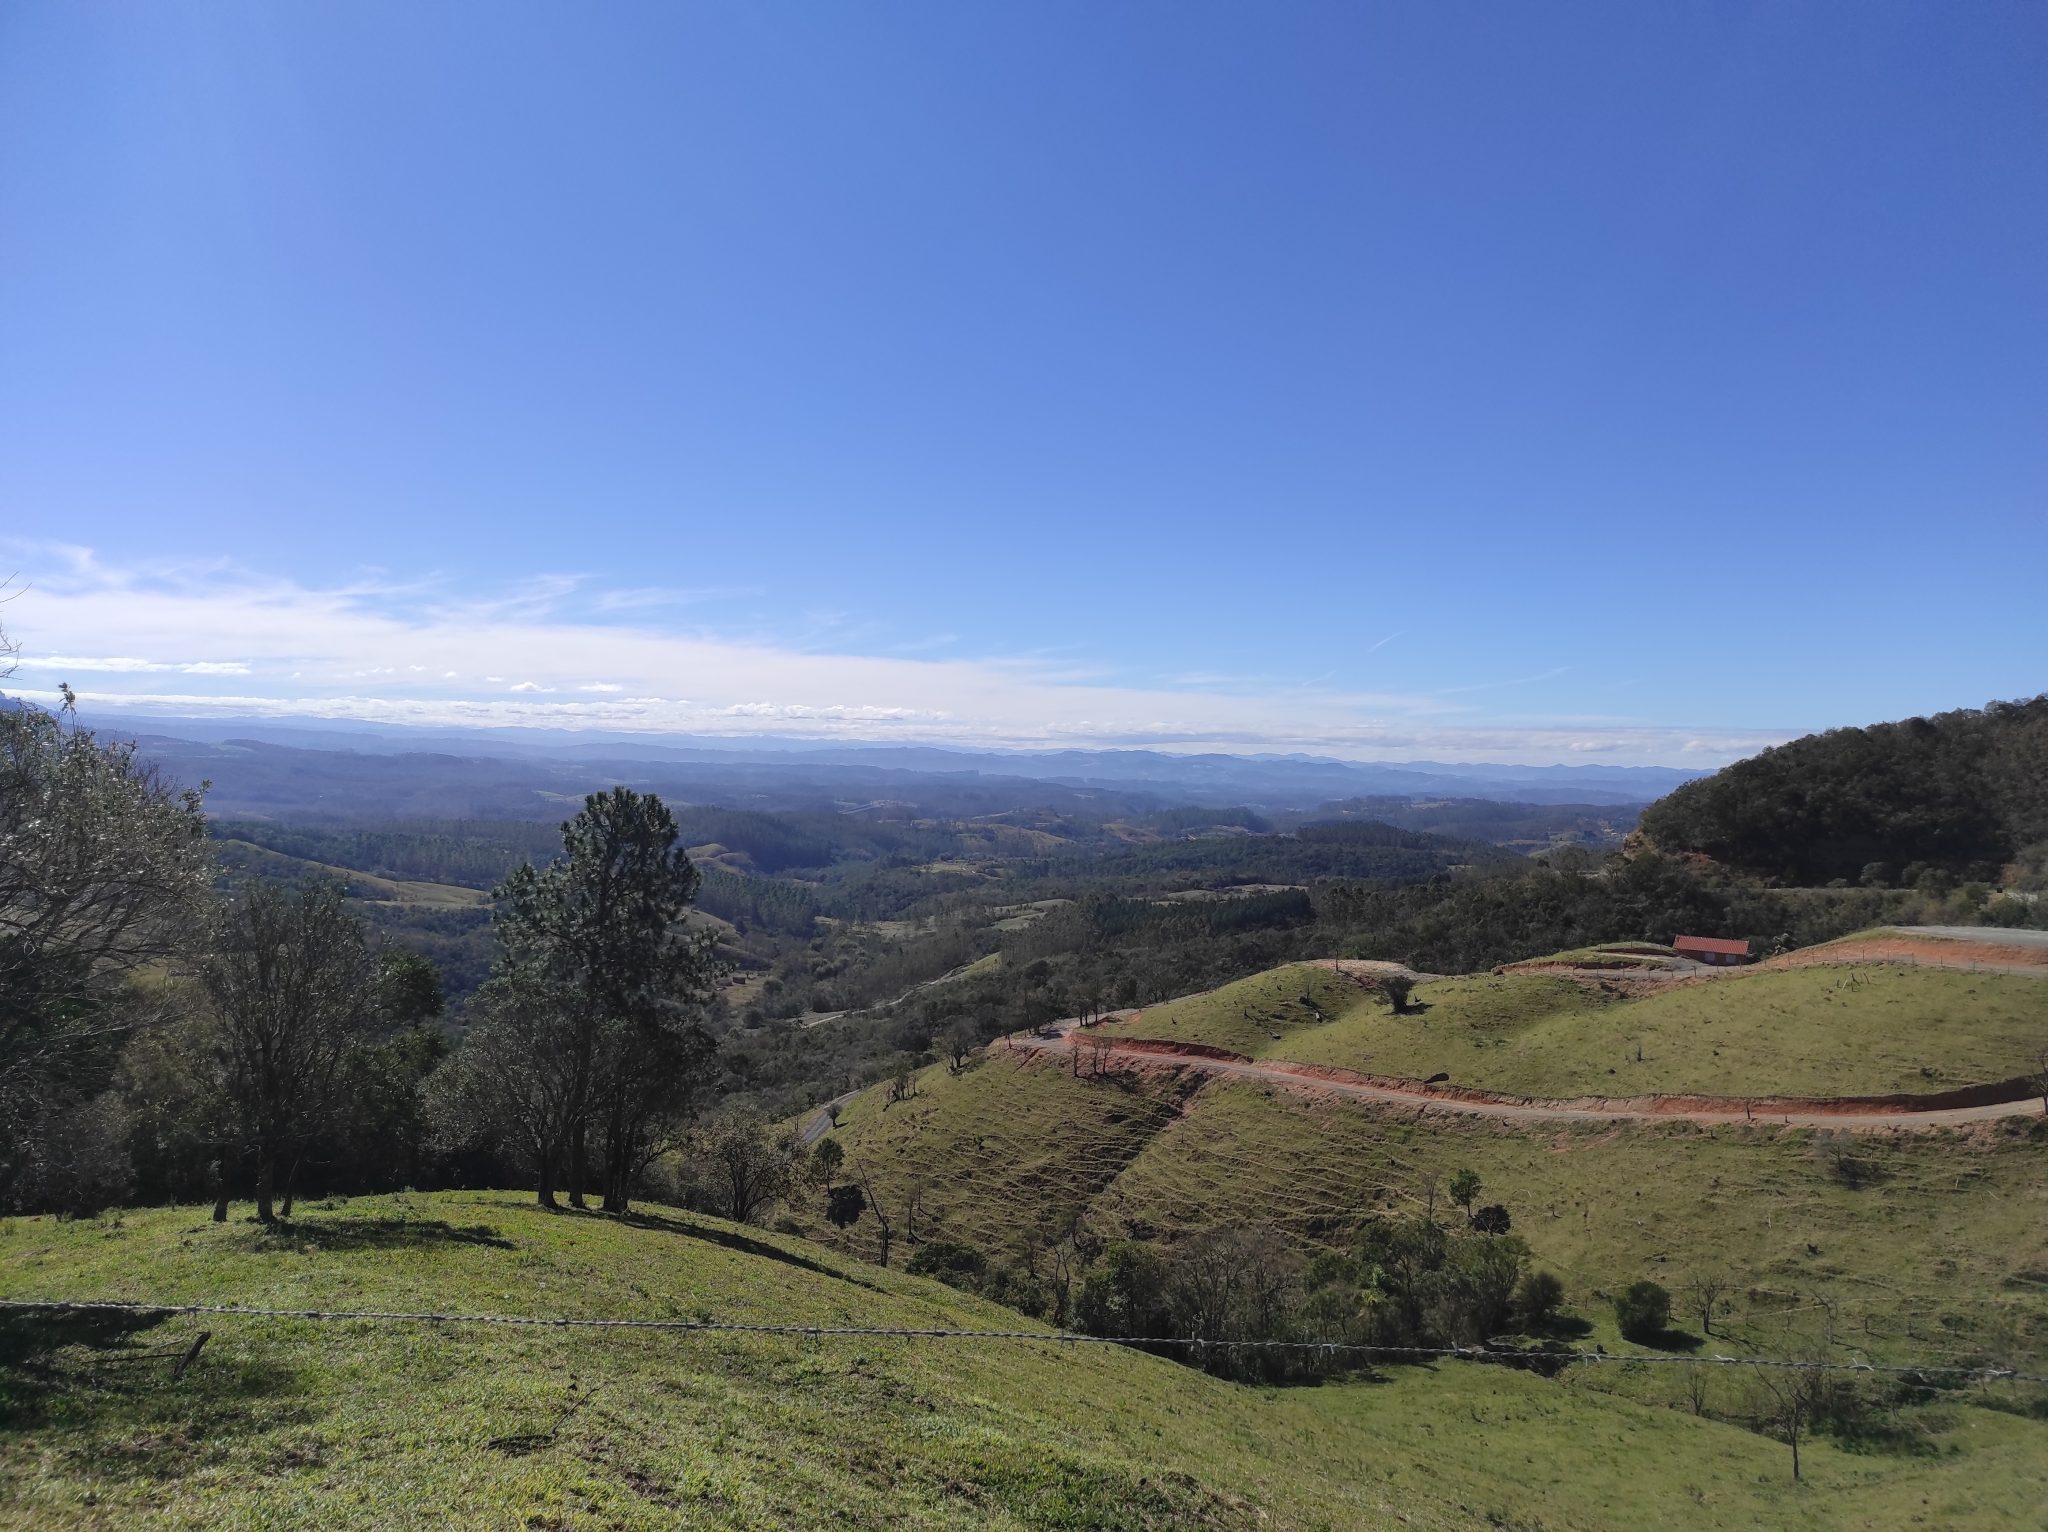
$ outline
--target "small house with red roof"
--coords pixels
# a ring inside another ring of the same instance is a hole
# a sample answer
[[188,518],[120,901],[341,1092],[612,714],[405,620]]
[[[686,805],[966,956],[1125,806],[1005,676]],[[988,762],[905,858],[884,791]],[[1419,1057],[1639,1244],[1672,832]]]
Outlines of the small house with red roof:
[[1683,935],[1675,936],[1672,946],[1677,956],[1712,966],[1736,966],[1750,962],[1750,943],[1744,939],[1729,939]]

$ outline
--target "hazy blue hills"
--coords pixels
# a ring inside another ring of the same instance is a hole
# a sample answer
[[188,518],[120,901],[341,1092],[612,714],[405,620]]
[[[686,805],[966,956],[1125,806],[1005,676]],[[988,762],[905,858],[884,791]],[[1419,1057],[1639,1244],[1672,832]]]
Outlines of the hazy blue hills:
[[561,800],[619,780],[680,799],[765,809],[855,809],[881,802],[913,802],[926,813],[973,816],[1037,807],[1093,815],[1142,814],[1177,805],[1243,805],[1279,812],[1365,797],[1452,798],[1540,804],[1642,805],[1700,774],[1664,767],[1494,765],[1432,762],[1362,763],[1307,756],[1184,755],[1152,750],[959,751],[930,746],[769,740],[657,739],[521,729],[465,731],[327,726],[307,721],[165,719],[95,709],[87,724],[137,738],[157,763],[183,777],[212,779],[214,812],[244,814],[310,810],[342,815],[360,812],[441,817],[555,817]]

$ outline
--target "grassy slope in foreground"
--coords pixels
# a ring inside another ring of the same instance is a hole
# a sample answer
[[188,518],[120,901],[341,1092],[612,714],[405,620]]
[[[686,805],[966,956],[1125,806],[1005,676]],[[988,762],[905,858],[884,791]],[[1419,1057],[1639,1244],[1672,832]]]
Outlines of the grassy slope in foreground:
[[[1701,1527],[2003,1526],[2031,1515],[2042,1425],[1962,1406],[1930,1457],[1899,1459],[1810,1448],[1804,1487],[1788,1484],[1784,1449],[1744,1431],[1492,1369],[1406,1370],[1392,1382],[1284,1392],[1252,1391],[1122,1349],[896,1341],[836,1341],[219,1320],[202,1361],[173,1387],[160,1361],[114,1365],[113,1355],[183,1342],[200,1324],[174,1318],[116,1340],[103,1325],[72,1330],[80,1344],[19,1365],[31,1322],[10,1318],[0,1454],[0,1516],[15,1526],[471,1526],[1274,1527],[1638,1527],[1666,1519]],[[132,1295],[273,1305],[693,1315],[762,1320],[1014,1327],[1018,1317],[920,1280],[853,1265],[801,1243],[700,1219],[655,1218],[638,1225],[541,1213],[508,1194],[362,1199],[273,1235],[178,1208],[71,1225],[17,1219],[0,1239],[0,1275],[9,1294]]]
[[1471,976],[1427,983],[1414,992],[1418,1010],[1394,1016],[1384,1000],[1297,964],[1193,998],[1159,1006],[1107,1032],[1204,1043],[1255,1056],[1419,1079],[1444,1071],[1459,1085],[1541,1097],[1666,1093],[1836,1095],[1923,1093],[2011,1078],[2028,1071],[2048,1036],[2048,978],[1867,965],[1819,966],[1685,983],[1637,1000],[1556,975]]

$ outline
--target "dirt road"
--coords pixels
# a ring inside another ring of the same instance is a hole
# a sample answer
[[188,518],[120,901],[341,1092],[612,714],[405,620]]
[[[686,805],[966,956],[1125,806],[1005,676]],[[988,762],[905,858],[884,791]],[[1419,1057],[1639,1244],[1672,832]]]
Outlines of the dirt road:
[[[1893,1106],[1869,1107],[1856,1101],[1796,1101],[1772,1098],[1647,1097],[1622,1102],[1595,1098],[1555,1101],[1495,1096],[1483,1092],[1434,1087],[1419,1081],[1370,1081],[1321,1067],[1257,1061],[1217,1052],[1195,1053],[1180,1045],[1133,1040],[1108,1043],[1103,1059],[1152,1068],[1183,1068],[1222,1077],[1249,1079],[1351,1099],[1416,1108],[1419,1116],[1431,1112],[1530,1122],[1686,1121],[1698,1123],[1820,1127],[1861,1131],[1954,1127],[2010,1116],[2042,1116],[2041,1096],[1989,1104],[1917,1110]],[[1012,1038],[1004,1045],[1025,1053],[1063,1052],[1075,1046],[1066,1032],[1051,1036]],[[1090,1063],[1102,1039],[1091,1039]]]
[[857,1089],[845,1093],[826,1103],[815,1111],[814,1115],[804,1121],[798,1132],[799,1146],[808,1147],[813,1144],[831,1128],[836,1120],[835,1109],[842,1108],[860,1093]]

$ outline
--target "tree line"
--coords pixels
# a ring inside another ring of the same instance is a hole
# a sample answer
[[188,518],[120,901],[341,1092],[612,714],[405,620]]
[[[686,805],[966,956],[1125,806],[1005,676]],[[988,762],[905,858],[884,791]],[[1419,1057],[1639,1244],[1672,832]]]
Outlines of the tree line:
[[315,1189],[369,1190],[446,1181],[528,1179],[541,1201],[623,1210],[650,1164],[680,1142],[714,1079],[712,939],[684,921],[700,879],[661,800],[623,788],[592,795],[562,831],[560,856],[543,868],[521,862],[497,888],[490,973],[451,1040],[438,971],[419,954],[379,941],[332,879],[249,879],[218,890],[200,791],[171,787],[125,744],[100,741],[66,709],[0,711],[0,1207],[83,1213],[136,1196],[211,1199],[218,1219],[245,1198],[265,1223],[289,1216],[295,1199]]

